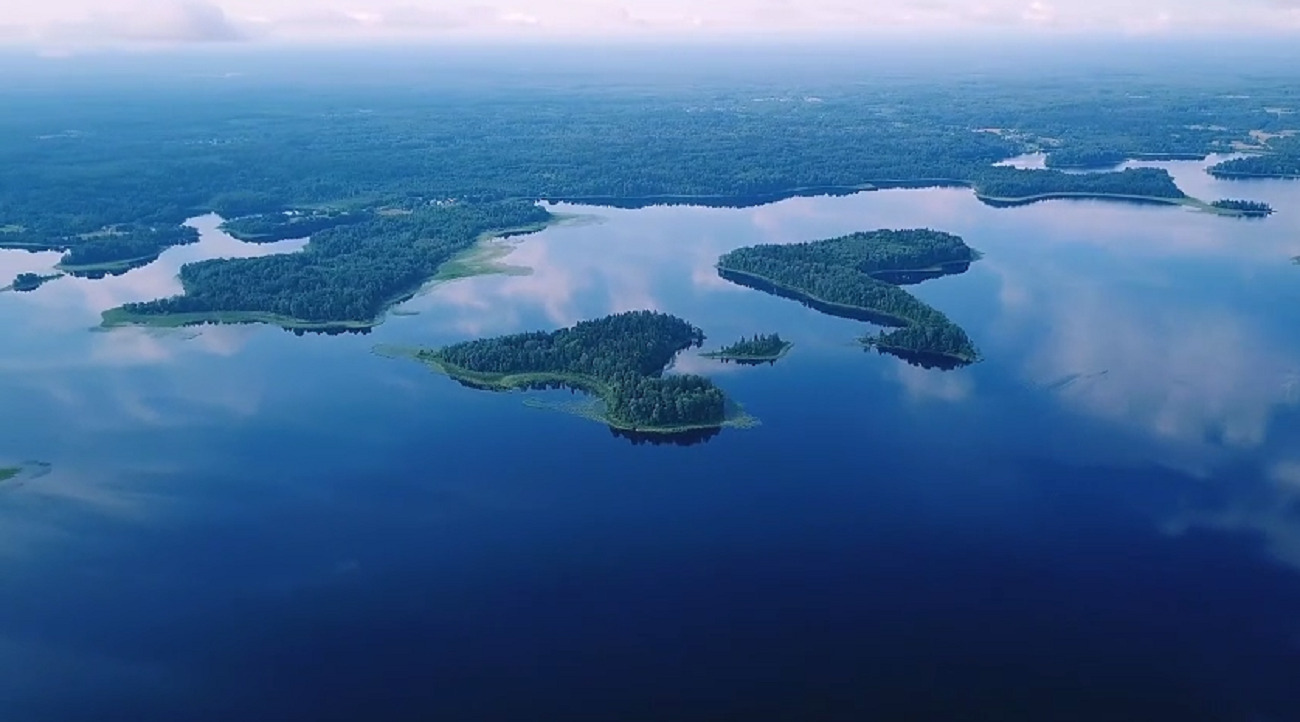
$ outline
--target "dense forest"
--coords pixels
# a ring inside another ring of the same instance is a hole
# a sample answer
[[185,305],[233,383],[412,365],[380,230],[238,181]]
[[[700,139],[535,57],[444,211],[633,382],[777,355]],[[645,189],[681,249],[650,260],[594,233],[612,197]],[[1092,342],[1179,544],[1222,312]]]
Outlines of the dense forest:
[[1249,216],[1266,216],[1272,214],[1275,210],[1268,204],[1263,202],[1229,199],[1214,201],[1211,205],[1216,208],[1235,212]]
[[700,345],[705,338],[701,330],[678,318],[657,312],[634,311],[583,322],[552,332],[532,332],[466,342],[435,350],[420,352],[417,357],[441,368],[453,377],[475,386],[511,388],[516,385],[541,386],[552,384],[576,386],[602,397],[608,421],[615,426],[646,431],[702,426],[720,426],[725,420],[725,397],[709,379],[692,375],[662,375],[679,351]]
[[1293,130],[1286,130],[1267,138],[1255,154],[1225,161],[1211,167],[1208,171],[1216,177],[1223,179],[1275,178],[1300,179],[1300,135]]
[[979,356],[965,332],[940,313],[897,286],[872,275],[892,271],[951,267],[963,269],[977,256],[958,236],[926,229],[862,232],[828,240],[780,245],[760,245],[738,249],[722,256],[717,264],[721,277],[763,290],[800,299],[818,310],[895,327],[868,340],[877,349],[908,357],[936,356],[969,364]]
[[221,225],[224,231],[241,241],[259,243],[267,243],[285,240],[306,238],[321,231],[339,226],[362,222],[368,218],[369,214],[362,212],[330,211],[313,212],[285,211],[272,213],[262,213],[236,217],[226,221]]
[[[1243,101],[1238,86],[1134,80],[1029,82],[944,79],[830,83],[814,80],[641,88],[588,84],[564,78],[529,86],[463,88],[452,78],[399,89],[339,85],[326,89],[188,78],[183,86],[164,88],[109,86],[82,94],[74,113],[53,90],[0,89],[0,187],[0,246],[68,249],[94,242],[91,235],[115,228],[169,228],[198,213],[220,212],[237,235],[260,240],[317,231],[352,218],[343,212],[450,200],[604,199],[608,202],[764,202],[803,191],[933,183],[972,185],[986,197],[1015,198],[1052,193],[1101,193],[1175,198],[1181,195],[1164,172],[1073,174],[991,167],[997,161],[1027,151],[1048,150],[1054,168],[1162,154],[1202,155],[1251,141],[1251,130],[1280,130],[1287,119],[1268,110],[1291,105],[1291,88],[1256,81]],[[1219,170],[1267,164],[1269,172],[1300,172],[1279,137],[1272,154],[1225,163]]]
[[751,337],[743,338],[732,344],[723,347],[718,351],[702,354],[706,358],[744,363],[751,362],[774,362],[786,354],[792,346],[790,342],[783,340],[777,332],[772,334],[756,334]]
[[18,292],[28,292],[36,290],[49,281],[60,277],[60,274],[43,275],[32,273],[19,273],[11,285],[11,289]]
[[487,233],[542,224],[552,219],[549,211],[530,203],[505,202],[485,204],[455,204],[427,207],[408,214],[389,216],[376,215],[357,223],[332,227],[315,234],[302,252],[249,258],[208,260],[185,265],[179,274],[185,293],[176,297],[127,305],[105,316],[145,322],[151,317],[192,314],[196,320],[270,320],[292,325],[294,321],[318,325],[365,325],[374,321],[391,303],[413,292],[437,274],[439,267]]
[[81,239],[66,252],[60,262],[61,267],[71,270],[81,267],[131,263],[154,259],[169,247],[194,243],[199,240],[199,232],[194,228],[180,225],[160,228],[129,226],[119,226],[89,235]]
[[1177,186],[1167,170],[1152,168],[1129,168],[1119,172],[1074,174],[1057,171],[1023,171],[1002,167],[985,169],[975,184],[976,191],[982,198],[1014,200],[1054,194],[1135,196],[1175,200],[1187,197]]

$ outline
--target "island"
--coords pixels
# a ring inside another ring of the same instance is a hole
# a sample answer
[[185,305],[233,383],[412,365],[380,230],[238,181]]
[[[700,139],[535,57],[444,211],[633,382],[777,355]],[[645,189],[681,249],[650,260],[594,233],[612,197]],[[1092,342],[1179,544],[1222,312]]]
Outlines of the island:
[[195,228],[181,225],[161,227],[122,225],[80,236],[78,243],[68,248],[57,267],[61,271],[74,275],[99,276],[116,271],[123,271],[152,262],[165,250],[174,246],[196,243],[199,239],[199,233]]
[[0,468],[0,483],[9,481],[17,477],[24,470],[18,466],[13,468]]
[[996,207],[1012,207],[1051,199],[1088,199],[1111,200],[1153,204],[1186,205],[1189,198],[1177,185],[1167,170],[1154,168],[1130,168],[1116,172],[1094,173],[1067,173],[1057,170],[1020,170],[1004,167],[989,168],[972,184],[978,198],[986,204]]
[[978,255],[958,236],[928,229],[862,231],[832,239],[781,245],[759,245],[737,249],[722,256],[717,263],[718,273],[727,280],[773,294],[798,300],[823,313],[870,322],[893,329],[862,339],[863,344],[921,366],[951,368],[975,362],[980,356],[965,332],[944,315],[886,279],[897,275],[962,273]]
[[19,273],[15,278],[9,289],[18,292],[28,292],[36,290],[47,282],[62,277],[63,274],[58,274],[42,275],[34,273]]
[[765,363],[772,364],[784,357],[794,345],[790,342],[783,340],[779,334],[774,333],[744,338],[715,352],[703,353],[701,357],[747,365],[755,365]]
[[222,223],[221,229],[238,240],[253,243],[268,243],[286,240],[306,238],[318,232],[339,226],[362,222],[370,216],[366,211],[324,210],[296,210],[248,215],[227,220]]
[[469,387],[490,390],[569,388],[593,394],[601,403],[587,414],[619,430],[644,434],[674,434],[720,428],[728,424],[728,404],[723,392],[706,377],[663,373],[679,352],[703,344],[703,331],[678,317],[651,311],[632,311],[578,323],[571,327],[549,332],[538,331],[464,342],[437,349],[408,351],[378,350],[389,355],[409,356]]
[[1224,199],[1210,203],[1215,208],[1236,215],[1248,217],[1265,217],[1274,213],[1274,210],[1268,203],[1244,200]]
[[104,326],[134,325],[179,326],[207,323],[271,323],[292,330],[340,331],[366,329],[379,324],[386,309],[413,296],[423,285],[437,277],[442,266],[487,237],[538,231],[556,220],[555,216],[532,202],[504,201],[490,203],[434,205],[400,215],[372,215],[359,222],[333,226],[314,234],[301,252],[236,259],[212,259],[184,265],[179,273],[184,293],[170,298],[127,304],[103,313]]

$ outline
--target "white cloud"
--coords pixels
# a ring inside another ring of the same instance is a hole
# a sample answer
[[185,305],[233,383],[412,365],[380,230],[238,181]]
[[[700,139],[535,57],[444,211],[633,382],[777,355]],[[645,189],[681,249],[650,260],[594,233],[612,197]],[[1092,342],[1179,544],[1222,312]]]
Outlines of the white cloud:
[[309,0],[131,0],[105,3],[100,0],[50,0],[7,9],[0,43],[21,40],[45,43],[190,43],[251,39],[269,42],[291,40],[377,40],[455,35],[465,37],[580,37],[756,34],[779,35],[895,33],[911,30],[973,30],[996,27],[1042,32],[1101,31],[1133,33],[1172,33],[1203,30],[1300,31],[1300,3],[1295,0],[1156,0],[1139,4],[1124,0],[749,0],[552,0]]

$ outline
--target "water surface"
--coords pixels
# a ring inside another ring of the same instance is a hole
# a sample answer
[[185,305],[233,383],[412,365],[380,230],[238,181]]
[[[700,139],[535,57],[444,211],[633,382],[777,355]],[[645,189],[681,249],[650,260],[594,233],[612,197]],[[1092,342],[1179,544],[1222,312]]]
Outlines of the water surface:
[[[0,466],[44,460],[51,473],[0,485],[0,714],[4,720],[564,719],[1289,720],[1300,714],[1300,341],[1300,183],[1215,181],[1196,163],[1162,163],[1193,196],[1264,199],[1280,212],[1256,222],[1177,209],[1072,200],[993,210],[962,189],[880,191],[839,198],[800,198],[753,209],[560,207],[597,218],[517,240],[508,261],[533,272],[439,284],[368,335],[299,336],[266,326],[95,330],[104,308],[176,292],[179,264],[195,258],[291,251],[302,245],[250,246],[218,233],[215,218],[196,219],[204,240],[116,278],[55,280],[31,294],[0,293],[0,393],[6,412]],[[682,356],[676,369],[709,374],[763,424],[686,447],[633,444],[579,417],[524,406],[526,395],[474,392],[413,364],[371,354],[375,344],[431,344],[566,324],[640,307],[675,313],[703,327],[714,346],[774,330],[796,345],[776,366],[747,367]],[[970,271],[908,288],[967,329],[987,360],[956,372],[926,371],[853,344],[869,327],[725,282],[711,266],[722,252],[751,243],[811,240],[871,228],[924,226],[959,234],[985,255]],[[2,251],[0,277],[52,267],[58,255]]]

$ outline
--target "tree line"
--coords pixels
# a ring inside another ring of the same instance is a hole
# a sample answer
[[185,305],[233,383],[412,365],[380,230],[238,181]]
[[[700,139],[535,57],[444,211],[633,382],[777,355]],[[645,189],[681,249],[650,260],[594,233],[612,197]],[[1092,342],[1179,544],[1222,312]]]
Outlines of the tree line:
[[585,377],[596,381],[605,401],[607,417],[618,425],[645,428],[669,428],[681,426],[720,424],[725,420],[725,396],[709,379],[693,375],[663,375],[663,371],[680,351],[703,344],[703,332],[680,318],[652,311],[634,311],[581,322],[570,328],[549,332],[530,332],[465,342],[421,353],[419,357],[450,366],[453,377],[456,369],[492,375],[545,374]]

